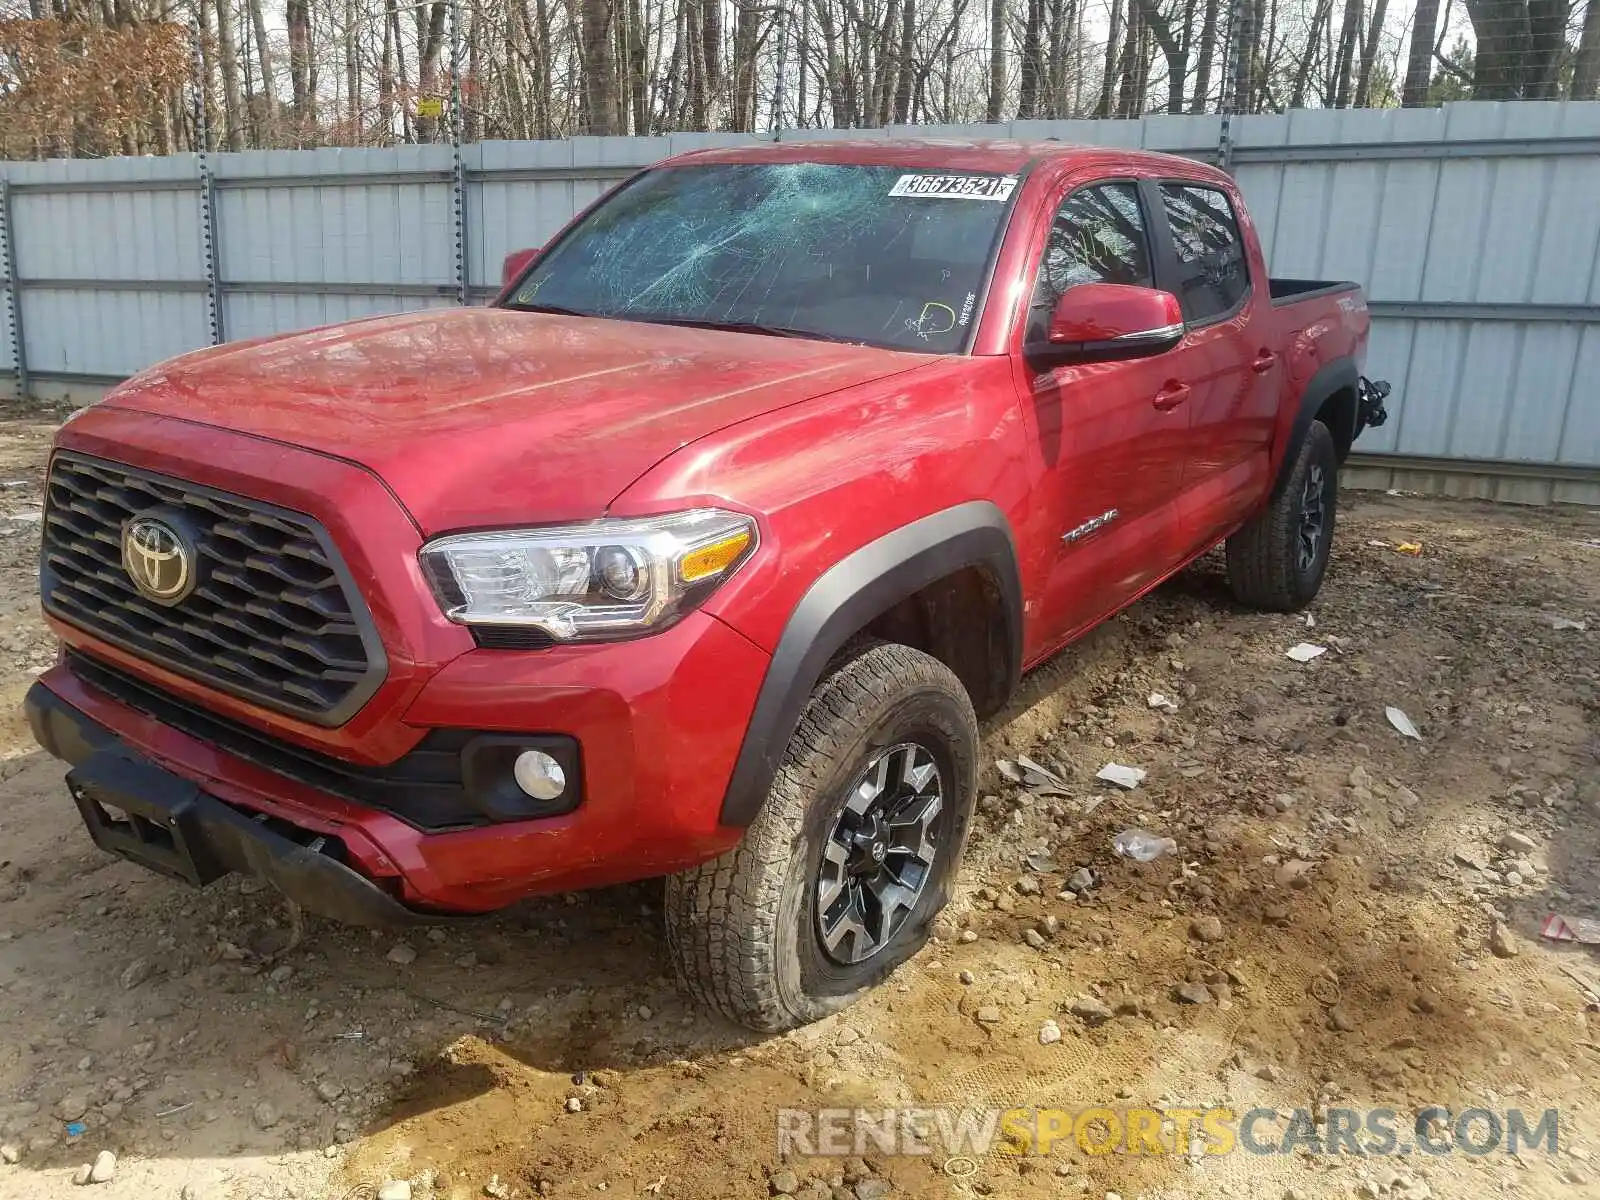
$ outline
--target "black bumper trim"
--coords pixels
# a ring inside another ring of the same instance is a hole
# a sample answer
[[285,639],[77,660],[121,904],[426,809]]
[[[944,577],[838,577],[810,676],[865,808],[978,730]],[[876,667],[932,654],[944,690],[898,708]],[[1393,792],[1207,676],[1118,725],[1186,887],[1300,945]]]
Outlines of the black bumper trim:
[[345,923],[377,928],[396,928],[441,919],[409,909],[372,881],[333,857],[344,849],[338,840],[263,815],[254,818],[203,791],[198,785],[163,768],[38,682],[26,694],[25,710],[35,738],[47,752],[71,765],[67,780],[91,836],[99,847],[166,875],[201,887],[234,870],[261,878],[308,911]]

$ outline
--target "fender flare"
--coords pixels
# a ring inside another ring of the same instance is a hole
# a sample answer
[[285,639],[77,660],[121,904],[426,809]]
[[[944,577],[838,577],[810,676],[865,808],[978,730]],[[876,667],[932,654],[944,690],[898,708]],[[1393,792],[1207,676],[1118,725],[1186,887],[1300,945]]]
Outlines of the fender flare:
[[758,815],[805,706],[828,665],[853,636],[899,602],[955,572],[972,567],[983,569],[998,589],[1008,627],[1009,661],[1004,665],[1007,695],[1020,676],[1022,649],[1022,589],[1014,541],[1004,513],[990,501],[970,501],[935,513],[889,532],[859,548],[826,570],[806,591],[785,626],[760,689],[720,810],[721,825],[747,827]]
[[1349,389],[1354,405],[1360,378],[1359,368],[1353,358],[1344,357],[1325,364],[1311,378],[1302,394],[1278,465],[1271,495],[1274,499],[1279,495],[1293,467],[1298,451],[1323,404],[1336,393]]

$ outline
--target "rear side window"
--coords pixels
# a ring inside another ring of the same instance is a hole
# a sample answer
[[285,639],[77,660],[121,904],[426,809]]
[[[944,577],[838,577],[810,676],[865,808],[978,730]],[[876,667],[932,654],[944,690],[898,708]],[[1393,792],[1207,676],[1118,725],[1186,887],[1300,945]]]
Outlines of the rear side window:
[[1177,292],[1186,322],[1200,325],[1232,314],[1250,292],[1248,265],[1236,218],[1227,194],[1214,188],[1184,185],[1163,185],[1160,190],[1177,260]]
[[1028,339],[1042,338],[1054,306],[1065,291],[1084,283],[1113,283],[1149,287],[1154,286],[1148,237],[1136,186],[1129,183],[1112,183],[1085,187],[1065,198],[1053,221],[1031,307]]

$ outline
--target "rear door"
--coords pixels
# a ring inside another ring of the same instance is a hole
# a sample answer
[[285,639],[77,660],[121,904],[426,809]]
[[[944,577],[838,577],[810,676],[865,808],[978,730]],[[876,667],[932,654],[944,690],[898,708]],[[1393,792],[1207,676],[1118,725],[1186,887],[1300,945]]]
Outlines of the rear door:
[[1197,548],[1213,543],[1241,522],[1264,492],[1282,371],[1275,350],[1266,342],[1273,323],[1258,314],[1267,297],[1265,280],[1252,280],[1249,256],[1232,196],[1217,184],[1170,180],[1146,185],[1148,204],[1157,213],[1159,266],[1164,286],[1179,297],[1188,331],[1180,352],[1186,356],[1186,379],[1192,388],[1189,404],[1190,434],[1182,484],[1186,497],[1186,519]]
[[[1025,416],[1033,426],[1032,450],[1040,456],[1041,501],[1050,507],[1050,564],[1039,616],[1044,641],[1052,648],[1103,616],[1125,604],[1182,559],[1187,545],[1179,514],[1179,493],[1189,449],[1189,393],[1193,357],[1180,348],[1151,358],[1038,368],[1019,357]],[[1023,345],[1041,339],[1057,299],[1070,287],[1097,282],[1155,287],[1150,193],[1133,180],[1109,180],[1075,188],[1060,198],[1036,272]]]

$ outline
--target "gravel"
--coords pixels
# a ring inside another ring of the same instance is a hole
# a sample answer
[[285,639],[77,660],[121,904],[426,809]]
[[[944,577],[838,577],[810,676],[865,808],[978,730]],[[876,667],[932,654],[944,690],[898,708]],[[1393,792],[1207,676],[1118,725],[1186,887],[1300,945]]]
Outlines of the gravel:
[[1113,1015],[1111,1008],[1098,998],[1085,996],[1072,1001],[1069,1012],[1089,1025],[1097,1025],[1111,1019]]
[[409,965],[415,962],[417,958],[417,950],[405,943],[400,943],[393,947],[386,956],[387,960],[398,965]]
[[1043,1045],[1053,1044],[1060,1041],[1062,1037],[1062,1032],[1059,1025],[1056,1021],[1047,1019],[1041,1025],[1038,1035],[1039,1042]]
[[1213,998],[1210,988],[1204,983],[1186,981],[1177,985],[1174,992],[1177,999],[1184,1003],[1197,1005],[1209,1003]]

